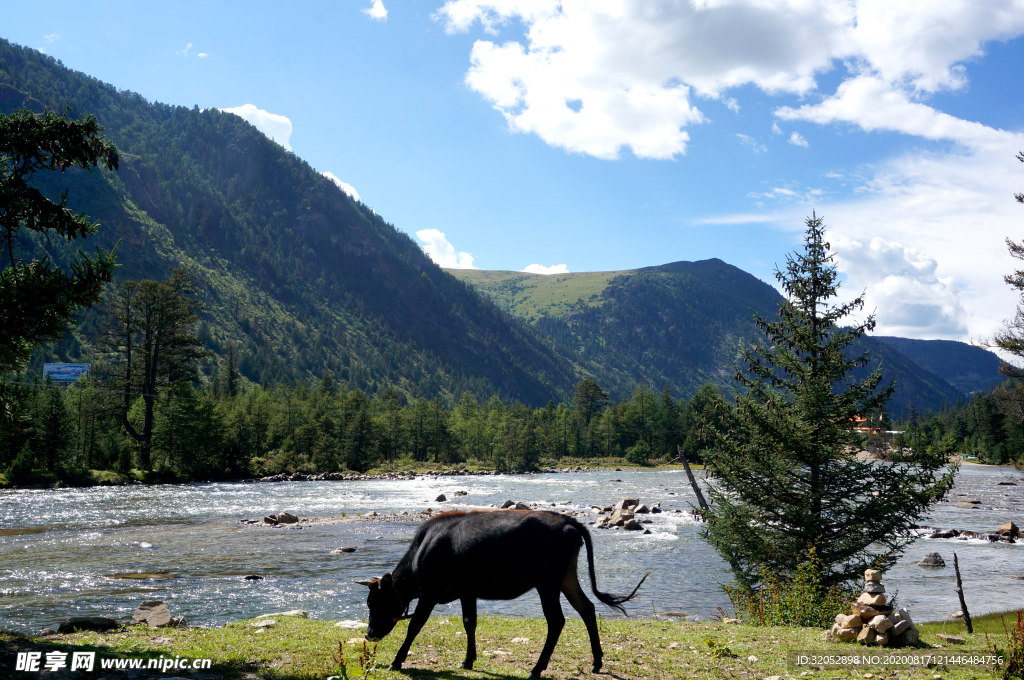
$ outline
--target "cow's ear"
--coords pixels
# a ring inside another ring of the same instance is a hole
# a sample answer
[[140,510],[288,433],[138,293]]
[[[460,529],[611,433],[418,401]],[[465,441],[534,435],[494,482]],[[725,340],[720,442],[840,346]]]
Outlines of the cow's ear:
[[388,573],[381,577],[380,582],[382,587],[390,587],[392,584],[392,577],[390,573]]
[[366,581],[367,580],[363,580],[359,581],[356,581],[357,584],[365,586],[372,588],[376,583],[377,582],[372,580]]

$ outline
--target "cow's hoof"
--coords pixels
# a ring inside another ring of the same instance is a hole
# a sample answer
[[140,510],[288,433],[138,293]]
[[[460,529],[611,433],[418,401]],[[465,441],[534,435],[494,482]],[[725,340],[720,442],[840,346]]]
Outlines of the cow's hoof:
[[591,672],[594,673],[598,673],[601,671],[602,665],[599,661],[592,666],[592,668]]
[[472,670],[474,662],[473,660],[465,660],[462,665],[462,668],[466,670]]
[[393,671],[397,671],[401,669],[402,668],[402,664],[403,663],[396,661],[391,664],[389,668]]
[[538,680],[542,677],[540,672],[534,671],[527,677],[531,680]]

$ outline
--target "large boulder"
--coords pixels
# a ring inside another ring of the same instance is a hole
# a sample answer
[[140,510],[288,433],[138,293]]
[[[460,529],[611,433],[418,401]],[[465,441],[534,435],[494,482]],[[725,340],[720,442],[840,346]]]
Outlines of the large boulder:
[[443,494],[439,494],[435,499],[435,502],[443,502],[447,501],[447,497],[442,493]]
[[643,526],[639,522],[634,519],[629,520],[624,522],[623,529],[629,531],[642,530]]
[[634,520],[634,516],[632,512],[621,510],[615,510],[610,516],[608,521],[610,525],[619,526],[623,526],[628,521]]
[[284,524],[288,524],[297,523],[299,519],[296,515],[286,512],[280,512],[277,516],[277,522]]
[[175,620],[170,613],[168,606],[164,601],[143,601],[136,610],[133,615],[132,622],[136,624],[140,624],[144,623],[151,628],[160,628],[175,625]]
[[957,502],[956,507],[960,509],[979,509],[981,504],[977,501],[966,501],[962,500]]
[[635,514],[646,514],[650,513],[650,509],[644,504],[641,504],[632,509]]
[[1020,529],[1011,521],[1009,521],[1000,526],[996,533],[1000,535],[1008,534],[1014,538],[1020,538]]
[[514,507],[517,504],[511,500],[507,500],[499,507],[502,509],[506,509]]
[[946,566],[945,562],[939,553],[935,552],[929,552],[922,560],[917,563],[917,566],[932,568],[942,568]]
[[614,505],[615,509],[621,509],[626,510],[633,507],[640,505],[639,499],[635,498],[624,498]]

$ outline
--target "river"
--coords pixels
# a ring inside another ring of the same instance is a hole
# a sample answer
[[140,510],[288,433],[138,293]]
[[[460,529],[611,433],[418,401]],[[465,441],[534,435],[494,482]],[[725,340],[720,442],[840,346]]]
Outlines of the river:
[[[389,481],[230,483],[0,491],[0,629],[35,633],[72,615],[101,615],[127,619],[143,599],[162,599],[190,624],[211,626],[264,613],[300,608],[321,619],[365,619],[365,589],[353,582],[388,572],[403,554],[419,521],[317,525],[298,529],[252,529],[238,521],[284,510],[306,517],[438,509],[437,494],[445,493],[454,507],[485,507],[511,500],[579,510],[635,495],[648,504],[659,501],[667,512],[649,515],[651,533],[594,530],[598,586],[608,592],[628,592],[646,571],[652,572],[629,612],[642,618],[678,611],[705,621],[728,603],[717,584],[730,581],[729,571],[713,549],[700,538],[700,526],[686,513],[694,499],[684,472],[662,470],[613,472],[609,470],[558,474],[434,477]],[[885,577],[888,592],[899,591],[899,603],[910,606],[918,620],[938,620],[959,609],[954,587],[952,550],[958,553],[968,605],[973,614],[1024,606],[1024,581],[1010,578],[1024,573],[1024,544],[920,539]],[[1024,526],[1024,475],[1012,469],[964,465],[951,498],[935,507],[923,524],[990,532],[1008,520]],[[533,593],[511,602],[481,602],[481,612],[518,616],[541,616],[538,597]],[[914,564],[934,549],[950,563],[946,569],[923,569]],[[982,500],[980,510],[957,509],[956,500],[963,495]],[[458,603],[437,608],[438,613],[458,613]],[[355,553],[330,554],[339,546],[355,546]],[[999,486],[999,481],[1014,481],[1018,486]],[[244,580],[250,574],[263,576],[263,580]],[[604,616],[616,614],[602,606]],[[456,489],[468,494],[453,498]]]

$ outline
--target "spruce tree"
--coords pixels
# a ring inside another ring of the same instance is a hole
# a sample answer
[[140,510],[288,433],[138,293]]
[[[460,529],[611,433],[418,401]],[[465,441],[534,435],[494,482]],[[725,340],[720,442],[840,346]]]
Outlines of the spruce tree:
[[884,382],[879,369],[863,380],[853,378],[854,369],[867,364],[867,354],[853,355],[849,349],[856,339],[875,327],[874,315],[851,327],[839,324],[852,313],[863,309],[863,296],[847,303],[834,303],[839,285],[822,218],[808,218],[804,250],[787,258],[786,270],[775,273],[788,299],[781,301],[777,320],[753,317],[766,340],[741,353],[745,368],[735,370],[740,392],[733,405],[717,399],[716,416],[698,418],[709,447],[704,453],[712,501],[704,535],[728,561],[741,588],[755,588],[764,576],[791,578],[799,565],[820,560],[820,586],[847,584],[867,567],[889,567],[914,538],[910,530],[926,510],[951,489],[955,472],[941,455],[916,455],[913,463],[878,463],[856,459],[859,442],[853,428],[856,416],[876,413],[888,400],[896,384]]

